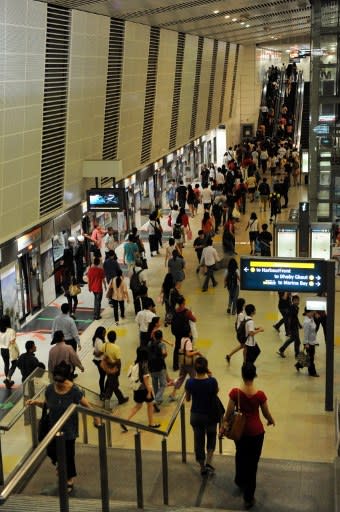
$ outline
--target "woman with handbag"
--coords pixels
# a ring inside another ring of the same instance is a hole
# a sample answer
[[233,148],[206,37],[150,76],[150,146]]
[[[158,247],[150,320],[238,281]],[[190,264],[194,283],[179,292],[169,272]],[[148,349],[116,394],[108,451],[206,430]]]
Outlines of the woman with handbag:
[[[53,383],[47,386],[44,400],[28,400],[26,404],[42,407],[46,404],[48,412],[48,427],[51,428],[55,425],[71,404],[79,404],[87,408],[91,408],[89,402],[84,396],[83,392],[72,382],[72,367],[63,361],[53,369]],[[74,480],[77,475],[75,463],[75,441],[79,434],[78,421],[78,415],[76,411],[64,424],[62,429],[65,441],[66,466],[67,474],[67,487],[68,493],[72,493],[74,486]],[[51,460],[53,465],[58,464],[55,438],[49,445],[47,449],[47,453]],[[99,419],[95,417],[94,422],[95,426],[99,425]]]
[[267,421],[267,426],[271,425],[275,426],[275,422],[269,410],[267,400],[265,393],[254,386],[254,380],[256,377],[256,367],[251,363],[245,363],[242,367],[242,383],[240,388],[233,388],[229,393],[229,399],[221,430],[221,436],[228,432],[228,427],[235,413],[235,409],[242,413],[244,420],[239,426],[243,427],[243,431],[237,433],[238,440],[235,440],[236,451],[235,458],[235,475],[234,482],[239,487],[243,494],[245,508],[250,509],[255,503],[255,496],[257,467],[261,454],[264,438],[264,428],[259,413],[259,408]]
[[121,318],[124,319],[125,317],[125,299],[129,304],[129,298],[127,286],[122,276],[122,271],[118,269],[116,277],[113,278],[110,284],[112,288],[112,299],[114,314],[115,322],[118,327],[119,323],[119,315],[118,308],[120,308]]
[[78,299],[77,297],[81,292],[81,288],[77,282],[75,278],[70,272],[67,268],[64,273],[62,285],[64,290],[64,295],[66,298],[69,305],[70,314],[73,318],[75,315],[78,303]]
[[[194,434],[194,441],[195,457],[200,466],[200,471],[202,476],[215,472],[212,464],[212,460],[216,445],[217,425],[221,420],[223,412],[219,415],[218,411],[213,410],[212,405],[214,401],[218,399],[218,384],[215,378],[209,372],[207,359],[203,357],[198,357],[194,362],[195,376],[187,380],[185,385],[186,395],[186,401],[192,401],[190,417],[190,421]],[[205,451],[205,441],[206,439],[207,453]]]
[[105,399],[105,383],[106,375],[105,371],[101,368],[101,362],[103,358],[103,350],[105,342],[106,330],[104,326],[99,326],[96,330],[92,339],[93,347],[93,362],[97,367],[99,374],[100,399],[103,400]]
[[175,380],[173,392],[170,394],[169,399],[171,401],[176,401],[176,391],[181,387],[184,382],[186,377],[188,376],[193,378],[195,374],[194,359],[197,356],[201,356],[200,352],[194,348],[192,338],[191,331],[188,323],[187,330],[187,335],[183,336],[181,339],[180,345],[178,353],[179,375],[177,379]]

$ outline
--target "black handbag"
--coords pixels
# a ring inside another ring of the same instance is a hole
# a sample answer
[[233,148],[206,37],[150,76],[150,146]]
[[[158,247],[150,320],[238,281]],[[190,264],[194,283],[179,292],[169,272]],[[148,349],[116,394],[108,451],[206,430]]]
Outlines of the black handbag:
[[49,416],[48,410],[46,402],[43,404],[42,415],[39,421],[38,428],[38,441],[40,442],[45,438],[48,433],[50,429]]
[[225,409],[218,395],[214,395],[211,401],[211,408],[209,414],[209,420],[214,423],[220,423],[222,418],[223,417],[225,413]]

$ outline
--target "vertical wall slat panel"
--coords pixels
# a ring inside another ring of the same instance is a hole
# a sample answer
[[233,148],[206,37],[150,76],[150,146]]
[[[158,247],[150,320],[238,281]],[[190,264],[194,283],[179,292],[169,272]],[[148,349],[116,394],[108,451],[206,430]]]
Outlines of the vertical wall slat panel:
[[234,65],[232,83],[231,96],[230,103],[229,118],[233,117],[232,116],[235,93],[236,81],[237,77],[238,61],[240,45],[238,43],[236,46],[235,62]]
[[202,54],[201,71],[201,75],[198,94],[197,113],[195,135],[196,138],[203,134],[206,130],[206,121],[208,109],[208,104],[210,81],[212,63],[212,59],[214,40],[205,38],[204,41],[204,45]]
[[190,139],[190,135],[192,111],[193,97],[194,91],[193,86],[195,79],[197,57],[198,37],[186,34],[186,39],[184,51],[181,87],[180,104],[178,117],[178,121],[176,143],[179,147],[183,141],[187,141]]
[[206,121],[205,125],[205,129],[208,130],[211,128],[211,121],[213,101],[215,81],[216,67],[217,57],[218,45],[218,41],[214,40],[213,50],[211,64],[210,80],[209,89],[208,101]]
[[70,11],[62,7],[48,5],[47,12],[47,21],[45,67],[42,144],[42,157],[40,191],[40,215],[43,216],[62,207],[63,203],[64,191],[65,148],[66,134],[67,98],[69,56],[70,34]]
[[174,87],[172,109],[172,113],[170,130],[169,145],[169,150],[176,147],[177,134],[178,120],[180,101],[181,97],[182,77],[184,57],[185,43],[185,33],[178,33],[177,49],[176,60],[176,67],[174,81]]
[[200,87],[201,71],[202,60],[204,41],[204,39],[201,35],[198,40],[197,54],[196,65],[195,80],[194,82],[193,93],[192,114],[190,132],[190,138],[194,138],[196,131],[197,112],[199,89]]
[[152,143],[152,134],[154,115],[155,98],[157,78],[158,55],[159,51],[160,31],[160,27],[151,27],[150,36],[149,52],[146,87],[144,111],[144,119],[142,140],[141,157],[140,162],[141,164],[146,162],[150,159]]
[[216,58],[216,66],[214,86],[213,99],[211,111],[211,115],[210,126],[212,128],[216,127],[219,123],[220,100],[222,93],[222,89],[224,70],[224,62],[226,42],[218,41],[217,53]]
[[224,119],[226,122],[229,118],[230,106],[231,95],[232,89],[232,80],[235,60],[236,52],[236,44],[230,44],[228,60],[227,76],[226,81],[225,99],[224,104]]
[[104,125],[103,155],[103,159],[109,159],[116,160],[117,158],[119,129],[120,109],[122,77],[123,64],[124,44],[125,22],[122,20],[111,18],[110,27],[108,65],[108,69],[106,91],[105,118]]
[[224,106],[224,105],[226,93],[226,85],[227,77],[228,63],[230,47],[230,43],[228,41],[225,48],[224,63],[224,65],[222,83],[222,87],[220,99],[219,121],[217,122],[222,123],[223,118]]

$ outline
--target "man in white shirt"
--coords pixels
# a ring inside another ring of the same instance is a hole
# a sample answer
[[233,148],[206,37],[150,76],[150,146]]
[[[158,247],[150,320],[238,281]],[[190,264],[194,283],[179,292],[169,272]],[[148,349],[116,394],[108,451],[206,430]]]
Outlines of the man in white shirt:
[[140,336],[140,347],[146,347],[149,341],[148,335],[148,331],[149,325],[152,319],[152,318],[156,316],[154,309],[153,301],[146,301],[143,309],[137,313],[135,320],[139,328]]
[[210,237],[207,242],[207,246],[203,249],[201,259],[201,265],[205,265],[207,267],[207,271],[205,280],[202,289],[203,292],[207,291],[210,278],[213,284],[213,287],[216,287],[218,283],[216,281],[214,275],[215,268],[215,264],[219,261],[219,258],[216,250],[213,246],[213,241]]
[[222,173],[220,168],[218,168],[216,175],[216,184],[219,185],[223,185],[225,181],[225,179],[223,173]]
[[262,327],[255,328],[255,326],[253,318],[256,312],[255,306],[252,304],[247,304],[245,307],[245,321],[246,319],[245,328],[245,333],[247,337],[245,344],[245,362],[249,362],[254,363],[258,356],[260,351],[255,339],[256,334],[265,331]]
[[108,229],[107,233],[104,237],[103,243],[104,241],[105,255],[105,256],[107,260],[108,256],[109,251],[115,251],[117,244],[114,238],[114,232],[112,227],[108,227]]

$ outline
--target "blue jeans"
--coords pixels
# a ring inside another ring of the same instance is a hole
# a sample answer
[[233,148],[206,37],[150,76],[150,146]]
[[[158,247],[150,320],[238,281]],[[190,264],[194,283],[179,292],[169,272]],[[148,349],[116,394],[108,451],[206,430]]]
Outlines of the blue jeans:
[[104,292],[93,292],[94,296],[94,319],[99,319],[101,311],[101,304],[103,293]]
[[217,424],[211,422],[206,414],[191,412],[190,421],[192,427],[194,432],[194,441],[195,457],[197,462],[204,464],[206,459],[205,446],[205,437],[207,440],[206,446],[207,452],[214,452],[216,445],[216,438]]
[[158,405],[162,402],[163,398],[163,394],[165,389],[167,385],[166,374],[166,369],[164,369],[157,372],[153,372],[151,373],[152,381],[153,388],[155,396],[155,401]]

